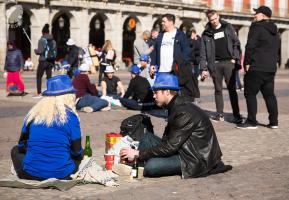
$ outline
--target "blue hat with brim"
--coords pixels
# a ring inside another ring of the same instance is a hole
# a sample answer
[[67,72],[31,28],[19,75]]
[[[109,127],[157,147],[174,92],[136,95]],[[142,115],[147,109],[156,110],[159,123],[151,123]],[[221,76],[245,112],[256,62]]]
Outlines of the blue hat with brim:
[[149,62],[150,58],[149,55],[143,55],[145,54],[141,55],[140,56],[139,60],[142,61]]
[[132,65],[131,68],[130,72],[133,74],[140,74],[141,73],[141,69],[136,65]]
[[160,72],[156,74],[156,79],[153,85],[152,90],[173,90],[177,91],[180,90],[178,80],[178,78],[174,75],[170,73],[164,72]]
[[64,60],[62,61],[61,62],[61,68],[68,69],[69,69],[71,65],[70,64],[68,61]]
[[76,93],[77,90],[73,87],[71,80],[68,75],[57,75],[47,80],[47,90],[46,90],[41,94],[44,96],[57,96],[66,94],[71,93]]

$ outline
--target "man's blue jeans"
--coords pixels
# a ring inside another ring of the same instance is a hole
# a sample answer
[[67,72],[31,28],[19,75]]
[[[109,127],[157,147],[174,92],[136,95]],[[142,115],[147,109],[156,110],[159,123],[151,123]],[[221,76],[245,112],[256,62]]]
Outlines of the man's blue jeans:
[[[165,157],[155,157],[151,158],[146,161],[145,160],[144,171],[144,176],[149,177],[157,177],[175,175],[181,175],[181,163],[180,158],[178,154],[176,154],[171,156]],[[151,133],[148,132],[143,135],[144,136],[140,139],[139,148],[140,151],[151,148],[160,144],[161,143],[161,139],[155,135]]]
[[84,107],[92,107],[94,112],[99,110],[108,106],[108,102],[105,100],[99,98],[95,96],[91,96],[90,94],[86,94],[85,96],[81,97],[76,106],[77,110],[79,110]]

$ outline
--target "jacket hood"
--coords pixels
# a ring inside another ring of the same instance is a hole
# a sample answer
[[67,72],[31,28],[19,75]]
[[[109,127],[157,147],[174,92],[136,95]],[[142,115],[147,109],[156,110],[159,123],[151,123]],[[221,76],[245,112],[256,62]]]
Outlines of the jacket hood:
[[264,20],[257,22],[253,22],[253,25],[258,26],[262,26],[264,28],[273,35],[276,35],[278,31],[277,27],[272,21],[268,20]]
[[46,34],[42,36],[44,38],[48,40],[53,40],[53,36],[50,34]]

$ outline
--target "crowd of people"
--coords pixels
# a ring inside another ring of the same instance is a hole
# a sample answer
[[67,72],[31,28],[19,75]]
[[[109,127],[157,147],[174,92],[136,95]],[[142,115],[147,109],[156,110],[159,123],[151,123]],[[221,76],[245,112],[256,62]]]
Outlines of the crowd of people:
[[[200,37],[194,29],[189,29],[186,33],[175,27],[175,16],[171,14],[166,14],[162,16],[163,31],[159,32],[154,29],[150,32],[146,30],[134,43],[134,63],[130,68],[131,79],[126,91],[121,79],[115,75],[115,60],[116,54],[110,40],[105,41],[102,51],[94,50],[93,55],[98,58],[97,66],[85,61],[83,49],[79,48],[71,38],[67,42],[69,50],[67,55],[61,63],[63,74],[52,77],[52,69],[56,56],[56,44],[49,32],[49,26],[45,25],[35,53],[40,56],[37,71],[37,97],[43,97],[31,110],[26,116],[18,146],[13,148],[11,154],[14,166],[19,177],[24,178],[42,180],[52,177],[66,179],[76,170],[82,157],[81,136],[77,110],[86,112],[107,111],[113,106],[123,106],[128,109],[139,110],[164,109],[168,110],[167,125],[162,139],[150,133],[144,134],[140,141],[140,149],[123,148],[120,153],[123,158],[131,160],[138,159],[144,166],[144,176],[155,177],[171,175],[180,175],[184,178],[201,177],[228,171],[233,167],[224,164],[221,159],[222,153],[211,121],[217,122],[224,121],[224,103],[222,91],[224,79],[228,89],[233,115],[237,128],[248,129],[256,129],[258,124],[256,119],[257,109],[256,95],[260,90],[263,95],[269,114],[269,121],[268,128],[278,129],[278,115],[277,102],[274,92],[274,79],[277,65],[278,39],[277,26],[270,20],[272,12],[266,5],[255,9],[254,20],[251,25],[246,46],[244,64],[245,68],[244,87],[244,94],[246,99],[248,115],[247,119],[241,116],[238,101],[238,95],[236,91],[236,77],[242,65],[240,42],[233,26],[222,19],[216,10],[209,10],[205,13],[209,21]],[[23,66],[23,59],[20,51],[15,49],[12,43],[8,43],[8,50],[5,68],[8,72],[7,89],[13,80],[18,88],[19,92],[24,92],[24,86],[19,74]],[[200,91],[198,81],[206,79],[210,74],[212,78],[215,92],[216,115],[210,117],[197,105],[200,101]],[[92,67],[98,67],[99,73],[98,83],[94,84],[90,82],[88,75]],[[47,76],[47,90],[41,93],[41,80],[45,71]],[[52,151],[48,143],[56,147]],[[101,86],[101,91],[97,91],[97,86]],[[58,137],[50,137],[56,133]],[[42,163],[50,163],[48,167]]]

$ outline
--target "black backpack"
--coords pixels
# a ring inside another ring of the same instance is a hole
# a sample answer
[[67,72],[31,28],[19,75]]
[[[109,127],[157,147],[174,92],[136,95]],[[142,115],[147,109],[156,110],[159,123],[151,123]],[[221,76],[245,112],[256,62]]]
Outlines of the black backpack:
[[54,40],[49,40],[45,39],[46,43],[45,49],[44,52],[44,56],[46,60],[47,61],[54,62],[56,59],[56,48],[54,44]]
[[128,117],[121,122],[120,130],[120,134],[123,136],[127,136],[126,135],[130,136],[133,140],[138,141],[139,141],[142,135],[147,131],[151,133],[154,133],[153,126],[150,117],[146,115],[142,114],[139,114]]

